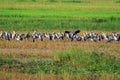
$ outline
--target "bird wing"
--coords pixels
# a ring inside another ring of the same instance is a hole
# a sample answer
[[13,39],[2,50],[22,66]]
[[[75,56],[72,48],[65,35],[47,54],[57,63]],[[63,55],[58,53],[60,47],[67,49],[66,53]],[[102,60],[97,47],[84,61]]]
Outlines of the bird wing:
[[65,33],[70,33],[70,31],[65,31]]
[[80,32],[80,30],[76,30],[74,33],[76,34]]

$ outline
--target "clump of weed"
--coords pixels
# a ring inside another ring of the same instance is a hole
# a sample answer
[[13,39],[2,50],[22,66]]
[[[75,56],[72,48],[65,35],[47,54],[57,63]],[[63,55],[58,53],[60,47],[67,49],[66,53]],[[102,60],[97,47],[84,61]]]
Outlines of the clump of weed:
[[120,0],[116,0],[116,3],[120,3]]

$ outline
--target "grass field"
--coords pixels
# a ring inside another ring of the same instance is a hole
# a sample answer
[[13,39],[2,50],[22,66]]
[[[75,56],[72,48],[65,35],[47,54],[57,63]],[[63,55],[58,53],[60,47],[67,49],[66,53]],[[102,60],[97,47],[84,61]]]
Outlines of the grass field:
[[[117,58],[112,55],[104,53],[94,52],[85,52],[81,50],[77,49],[73,50],[67,50],[63,52],[55,52],[52,56],[45,58],[40,56],[26,55],[28,56],[17,54],[16,56],[15,54],[9,55],[1,55],[0,58],[1,68],[0,70],[4,72],[9,72],[13,72],[13,74],[11,73],[12,74],[6,73],[9,75],[5,75],[7,76],[0,79],[5,79],[9,78],[10,75],[13,76],[13,80],[14,79],[14,72],[18,73],[22,75],[23,73],[27,73],[25,74],[27,75],[20,78],[23,79],[26,77],[30,78],[31,80],[30,74],[32,77],[37,79],[44,78],[46,79],[47,78],[46,75],[52,75],[55,77],[50,76],[50,80],[55,78],[54,77],[58,78],[61,78],[67,80],[71,79],[71,80],[75,78],[76,79],[85,79],[89,78],[87,77],[88,75],[90,79],[91,78],[94,78],[99,79],[104,78],[108,80],[112,78],[110,77],[114,77],[113,78],[112,80],[116,79],[119,80],[120,77],[119,76],[120,64],[119,66],[120,61],[119,58]],[[44,75],[42,76],[37,76],[39,75]],[[29,72],[30,75],[28,75]],[[110,76],[111,74],[112,76]],[[34,75],[31,75],[32,74]]]
[[31,31],[36,30],[58,30],[74,29],[89,30],[97,30],[110,31],[114,30],[115,31],[119,31],[120,29],[120,23],[119,25],[120,17],[120,4],[115,2],[107,2],[107,4],[106,6],[106,2],[84,2],[80,3],[66,2],[45,2],[35,1],[37,2],[27,1],[21,2],[14,0],[16,1],[8,1],[4,0],[4,2],[2,1],[0,1],[0,29],[3,30],[18,30],[16,31],[22,30],[27,31],[27,30]]
[[89,18],[102,18],[107,20],[108,18],[108,20],[112,18],[110,17],[112,17],[118,20],[120,19],[120,11],[114,11],[98,10],[59,10],[49,9],[51,10],[47,9],[32,9],[34,10],[30,9],[0,9],[1,14],[0,15],[2,17],[24,17],[22,18],[26,17],[41,18],[49,18],[47,19],[54,18],[52,19],[56,18],[60,19],[58,18],[64,18],[62,19],[67,18],[75,18],[80,19],[84,18],[82,19],[88,19],[89,21]]
[[[4,79],[7,80],[8,78],[11,79],[16,79],[17,76],[19,80],[20,79],[24,79],[22,80],[28,79],[47,80],[49,77],[49,80],[56,80],[60,79],[65,80],[73,80],[85,79],[85,80],[89,79],[93,79],[95,78],[96,80],[100,79],[109,80],[109,79],[114,80],[114,79],[119,80],[120,78],[119,74],[120,60],[120,56],[119,52],[120,52],[119,48],[120,46],[119,42],[115,42],[107,43],[103,41],[104,42],[97,42],[97,43],[89,41],[85,42],[80,42],[74,41],[72,42],[68,40],[69,41],[54,41],[44,40],[43,42],[39,41],[37,41],[34,43],[31,42],[33,41],[24,41],[20,42],[12,40],[11,42],[1,40],[0,43],[0,64],[1,70],[0,68],[1,73],[0,74],[2,75],[6,75],[3,77],[1,76],[0,79]],[[15,75],[16,72],[19,75]]]
[[[120,42],[115,41],[108,43],[105,41],[97,42],[85,41],[79,41],[81,42],[65,40],[61,41],[50,41],[46,39],[42,42],[37,40],[35,43],[32,43],[32,40],[26,41],[14,41],[16,40],[6,41],[0,38],[0,80],[32,80],[30,79],[39,80],[120,80],[120,46]],[[19,33],[24,33],[29,31],[32,32],[36,30],[40,32],[50,32],[54,31],[56,32],[68,30],[81,30],[80,36],[84,31],[94,32],[92,31],[99,32],[108,32],[106,33],[115,32],[120,32],[120,5],[119,0],[103,0],[99,1],[95,0],[82,0],[80,1],[74,0],[22,0],[0,0],[0,31],[11,31],[15,30]]]
[[37,19],[33,18],[35,19],[27,18],[13,18],[13,16],[11,20],[11,18],[1,18],[0,21],[1,19],[0,25],[1,23],[0,28],[0,30],[11,31],[15,30],[18,31],[33,31],[35,30],[40,31],[44,31],[46,32],[51,30],[53,31],[60,30],[58,31],[73,30],[80,29],[82,32],[83,30],[86,31],[84,30],[89,31],[99,30],[102,31],[118,31],[116,32],[120,31],[120,27],[118,26],[120,26],[119,21],[113,21],[103,22],[99,22],[99,18],[98,21],[94,21],[97,20],[93,18],[93,21],[84,21],[71,19],[65,20],[66,19],[60,20],[58,20],[54,19],[56,20]]

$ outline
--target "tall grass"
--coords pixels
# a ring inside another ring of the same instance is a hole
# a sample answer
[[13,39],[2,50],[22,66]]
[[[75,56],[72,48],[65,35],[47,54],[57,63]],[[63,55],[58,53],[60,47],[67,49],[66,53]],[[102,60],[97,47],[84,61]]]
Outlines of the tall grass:
[[[46,58],[42,58],[39,56],[28,56],[27,58],[27,55],[25,60],[24,58],[26,57],[21,57],[18,55],[17,55],[18,57],[3,56],[1,55],[0,59],[1,69],[0,69],[2,72],[2,69],[8,70],[8,71],[13,69],[16,68],[16,72],[17,71],[18,71],[26,73],[40,73],[38,72],[49,74],[54,74],[58,75],[68,73],[68,74],[77,75],[77,74],[82,75],[103,75],[110,74],[119,75],[120,73],[120,59],[110,55],[111,54],[107,55],[107,53],[102,53],[102,54],[98,52],[85,52],[81,50],[77,49],[79,50],[71,50],[60,52],[55,52],[52,57]],[[4,67],[6,65],[9,67]]]
[[120,3],[120,0],[116,0],[116,3]]
[[103,19],[103,21],[98,19],[84,20],[68,19],[64,20],[66,19],[61,20],[63,19],[57,20],[59,19],[55,20],[57,19],[49,20],[50,19],[45,20],[47,19],[27,18],[10,18],[6,19],[2,18],[0,20],[0,30],[13,31],[13,30],[20,31],[30,31],[39,30],[37,31],[42,30],[63,30],[61,31],[66,30],[74,30],[78,29],[83,30],[94,30],[109,31],[119,31],[120,29],[119,19],[117,22],[117,20],[113,20],[113,19],[109,21],[104,21]]

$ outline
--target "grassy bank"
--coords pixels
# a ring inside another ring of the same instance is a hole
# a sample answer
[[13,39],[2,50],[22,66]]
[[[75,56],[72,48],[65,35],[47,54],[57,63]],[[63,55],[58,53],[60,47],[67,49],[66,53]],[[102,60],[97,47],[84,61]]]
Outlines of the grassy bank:
[[[54,54],[50,57],[45,58],[40,56],[36,56],[28,55],[30,56],[20,55],[5,55],[1,54],[0,57],[0,71],[2,71],[5,73],[0,73],[0,74],[4,75],[5,74],[9,74],[9,75],[6,75],[7,76],[2,78],[5,78],[9,77],[10,74],[9,73],[9,72],[13,72],[13,74],[11,73],[12,76],[14,73],[15,72],[19,74],[20,75],[25,74],[27,75],[20,78],[21,79],[25,78],[23,77],[30,77],[28,78],[27,79],[31,78],[32,75],[33,77],[34,78],[45,78],[43,79],[49,78],[45,75],[52,75],[51,77],[53,80],[56,76],[59,80],[60,77],[64,79],[68,78],[69,79],[81,79],[94,78],[96,75],[96,79],[107,79],[107,80],[111,78],[114,80],[115,79],[119,79],[120,77],[118,76],[120,73],[120,59],[115,57],[111,55],[106,53],[92,52],[85,52],[81,50],[77,49],[78,50],[67,50],[63,52],[54,52]],[[37,76],[38,74],[43,76]],[[109,76],[108,78],[107,76],[108,74]],[[11,78],[15,78],[14,76]],[[28,74],[29,74],[31,75],[28,76]],[[114,78],[113,76],[114,74]],[[105,76],[106,75],[106,78]],[[1,78],[3,77],[0,77]]]
[[45,58],[43,56],[43,58],[39,56],[33,56],[17,55],[11,56],[13,55],[0,55],[0,70],[3,71],[15,71],[25,73],[40,73],[38,72],[49,74],[62,74],[66,73],[76,75],[74,74],[85,75],[101,75],[110,74],[119,75],[120,68],[120,59],[110,55],[110,54],[105,53],[93,52],[85,52],[81,50],[69,50],[67,51],[59,52],[55,52],[53,55],[53,56]]

